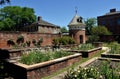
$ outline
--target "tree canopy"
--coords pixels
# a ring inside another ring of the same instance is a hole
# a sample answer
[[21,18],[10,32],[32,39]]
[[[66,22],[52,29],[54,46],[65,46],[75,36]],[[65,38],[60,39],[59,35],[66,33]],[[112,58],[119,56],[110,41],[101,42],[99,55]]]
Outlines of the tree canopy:
[[61,28],[61,32],[63,33],[68,32],[67,28],[65,26]]
[[0,0],[0,5],[7,3],[10,3],[10,0]]
[[7,31],[12,31],[10,30],[14,31],[12,30],[16,31],[14,30],[18,31],[24,27],[25,26],[29,25],[34,22],[36,21],[36,17],[34,13],[35,13],[34,10],[34,9],[26,7],[14,6],[7,6],[1,9],[0,10],[0,30]]
[[97,21],[97,19],[95,18],[87,18],[84,22],[86,26],[86,34],[91,34],[91,30],[95,25],[96,27]]
[[91,34],[94,35],[110,35],[112,33],[110,32],[109,32],[107,28],[104,26],[95,26],[97,27],[93,27],[91,30]]

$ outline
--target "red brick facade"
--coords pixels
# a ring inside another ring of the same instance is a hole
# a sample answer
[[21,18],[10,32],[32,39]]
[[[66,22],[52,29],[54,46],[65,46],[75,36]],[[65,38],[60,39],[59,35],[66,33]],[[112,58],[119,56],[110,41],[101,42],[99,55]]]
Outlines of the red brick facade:
[[85,25],[82,21],[82,17],[77,15],[77,12],[75,15],[68,25],[69,29],[69,35],[74,38],[77,44],[80,44],[85,43],[86,40],[84,39],[86,38],[85,35]]
[[70,30],[69,32],[71,37],[72,36],[75,40],[77,44],[84,43],[85,43],[85,38],[86,40],[85,34],[85,30]]
[[98,25],[100,25],[104,26],[111,32],[116,35],[116,34],[120,34],[120,12],[118,11],[115,10],[117,9],[111,9],[109,13],[106,13],[106,14],[102,16],[98,16],[97,18],[98,22]]
[[36,33],[32,32],[34,33],[26,32],[0,32],[0,48],[11,48],[7,45],[7,41],[10,39],[13,39],[14,42],[16,42],[18,36],[22,35],[24,37],[24,41],[31,41],[31,43],[34,38],[36,41],[40,39],[41,38],[43,38],[43,41],[42,46],[48,45],[52,45],[52,39],[59,36],[59,34],[52,34],[46,33],[48,34],[44,33]]

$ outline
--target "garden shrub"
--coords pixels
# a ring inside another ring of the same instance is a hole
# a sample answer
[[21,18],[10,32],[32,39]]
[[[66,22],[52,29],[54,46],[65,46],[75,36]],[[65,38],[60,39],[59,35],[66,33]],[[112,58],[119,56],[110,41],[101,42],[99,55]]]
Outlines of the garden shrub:
[[8,39],[10,40],[7,40],[7,45],[13,45],[11,46],[15,45],[14,41],[12,39]]
[[72,67],[71,71],[70,69],[67,74],[66,74],[64,79],[99,79],[100,75],[100,74],[96,68],[92,67],[84,68],[80,67],[76,70],[75,71]]
[[89,37],[88,35],[88,40],[85,42],[89,43],[98,42],[99,40],[99,36],[97,35],[90,35]]
[[31,43],[30,41],[26,41],[26,44],[29,48]]
[[41,46],[42,41],[43,43],[43,38],[40,38],[37,43],[37,46]]
[[116,43],[112,44],[111,44],[109,48],[110,48],[110,49],[109,53],[112,54],[120,54],[120,45]]
[[119,70],[115,68],[112,67],[114,66],[110,66],[112,65],[108,62],[110,61],[104,61],[106,62],[102,62],[99,66],[99,67],[90,66],[88,67],[79,67],[78,69],[74,70],[73,68],[68,71],[64,78],[65,79],[120,79],[119,72],[118,74]]
[[71,53],[63,51],[59,51],[49,52],[42,52],[38,50],[34,50],[34,51],[29,52],[29,54],[25,54],[21,57],[20,61],[21,63],[29,65],[42,62],[54,59],[66,56],[71,54]]
[[61,44],[62,45],[75,44],[75,40],[72,38],[68,36],[64,36],[62,37],[58,37],[54,39],[53,38],[53,43],[54,45],[58,45]]
[[20,35],[19,37],[18,35],[16,42],[19,44],[24,42],[24,36]]
[[37,43],[35,39],[33,39],[32,42],[33,45],[36,46],[36,42]]
[[95,48],[92,44],[88,43],[87,44],[83,44],[79,45],[77,49],[80,50],[89,50]]

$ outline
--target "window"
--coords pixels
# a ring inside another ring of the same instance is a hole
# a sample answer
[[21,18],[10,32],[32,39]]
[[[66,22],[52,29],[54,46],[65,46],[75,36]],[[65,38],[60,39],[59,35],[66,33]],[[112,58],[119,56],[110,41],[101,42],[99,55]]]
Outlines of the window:
[[118,25],[120,25],[120,19],[118,19],[117,22]]
[[105,21],[102,21],[102,25],[104,26],[106,24]]
[[109,22],[110,27],[111,26],[113,25],[113,21],[111,19]]

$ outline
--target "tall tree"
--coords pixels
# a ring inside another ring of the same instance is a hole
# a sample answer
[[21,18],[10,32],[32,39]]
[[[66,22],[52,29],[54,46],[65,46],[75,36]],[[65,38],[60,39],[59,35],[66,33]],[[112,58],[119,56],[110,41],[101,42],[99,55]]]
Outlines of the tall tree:
[[[12,6],[7,6],[1,9],[0,10],[0,20],[2,23],[1,22],[0,26],[0,29],[4,30],[14,30],[18,31],[24,27],[25,26],[29,25],[34,22],[36,21],[36,17],[34,13],[34,9],[26,7]],[[7,27],[11,27],[8,29],[4,29]],[[10,21],[5,21],[6,19]],[[3,26],[1,26],[1,25],[5,25]],[[1,28],[3,27],[3,29]]]
[[68,32],[67,28],[65,26],[61,28],[61,32],[63,33]]
[[105,26],[95,26],[97,27],[93,27],[91,30],[91,34],[94,35],[110,35],[112,33],[109,31],[108,30]]
[[91,29],[95,26],[97,25],[97,19],[95,18],[87,18],[84,22],[86,25],[86,34],[91,34]]
[[0,0],[0,5],[7,3],[10,3],[10,0]]
[[90,42],[95,42],[99,41],[99,35],[110,35],[112,33],[110,32],[109,32],[107,28],[104,26],[95,26],[97,27],[93,27],[91,30],[91,34],[88,38],[87,42],[92,43]]

